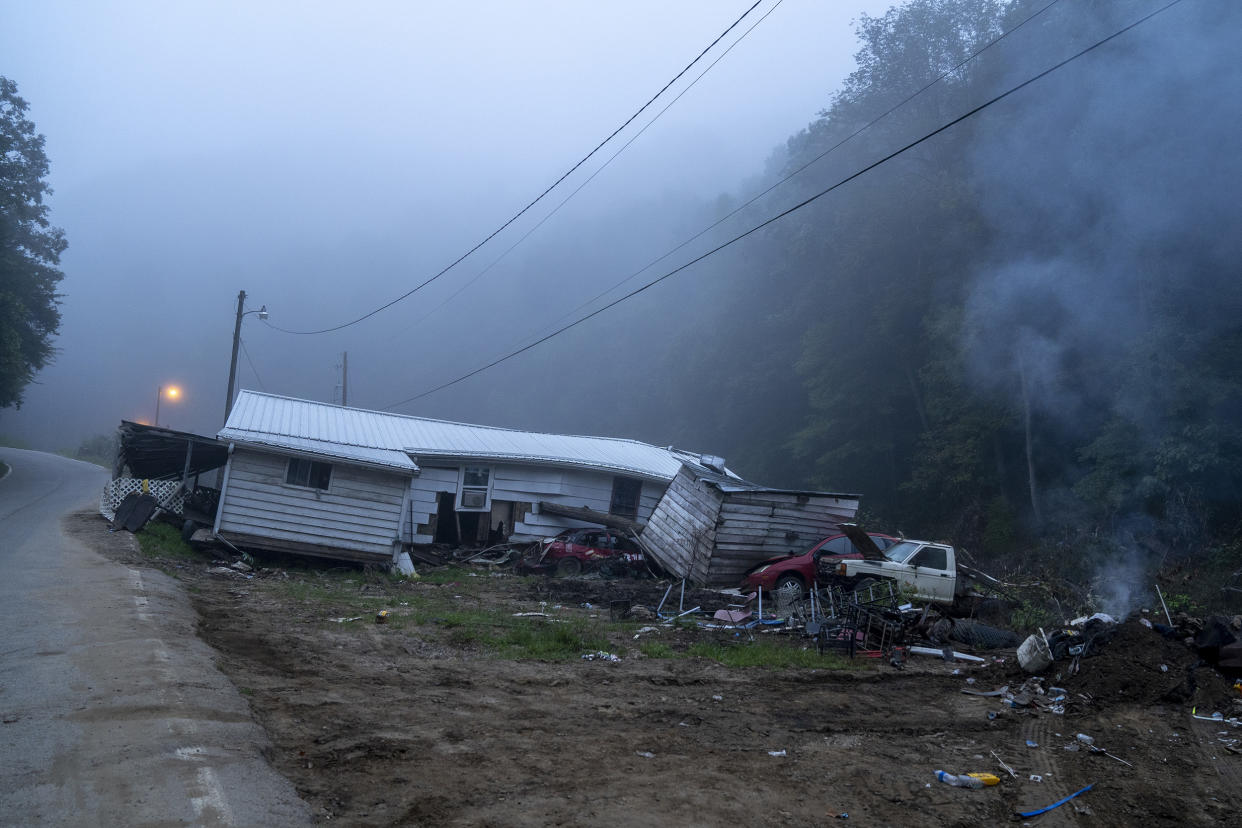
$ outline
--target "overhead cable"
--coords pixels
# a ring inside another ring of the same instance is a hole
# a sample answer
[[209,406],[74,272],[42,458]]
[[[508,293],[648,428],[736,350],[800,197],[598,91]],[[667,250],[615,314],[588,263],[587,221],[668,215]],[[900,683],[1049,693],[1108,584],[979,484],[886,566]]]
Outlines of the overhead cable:
[[260,390],[266,392],[266,389],[253,362],[243,339],[239,339],[240,344],[245,358],[251,369],[260,388]]
[[400,296],[350,321],[324,329],[300,331],[281,328],[265,321],[271,328],[287,334],[302,335],[315,335],[337,331],[359,323],[402,301],[438,279],[479,249],[521,217],[591,158],[646,110],[761,4],[763,0],[756,1],[654,95],[593,149],[579,160],[534,199],[496,229],[440,271]]
[[[549,324],[555,326],[565,319],[570,318],[686,247],[706,234],[740,213],[844,145],[960,70],[980,55],[1056,5],[1061,0],[1052,0],[1011,28],[1005,31],[911,94],[763,190],[753,196],[725,215],[669,250],[599,293],[558,317]],[[516,347],[531,337],[527,336],[510,347]]]
[[859,177],[937,136],[971,117],[1117,38],[1182,2],[1182,0],[1172,0],[1166,4],[1033,76],[978,105],[957,117],[860,169],[804,200],[784,210],[681,265],[669,271],[611,302],[536,340],[465,374],[401,401],[387,405],[384,409],[396,408],[425,397],[469,379],[517,356],[589,320],[744,239],[758,231],[803,208]]
[[[649,121],[623,144],[549,212],[467,282],[411,324],[417,325],[436,314],[463,292],[473,285],[548,221],[582,190],[588,185],[622,153],[640,137],[760,24],[778,8],[785,0],[776,0],[775,4],[756,21],[719,55]],[[681,247],[684,243],[626,279],[621,284],[649,268]],[[557,322],[596,300],[592,300],[559,317]]]

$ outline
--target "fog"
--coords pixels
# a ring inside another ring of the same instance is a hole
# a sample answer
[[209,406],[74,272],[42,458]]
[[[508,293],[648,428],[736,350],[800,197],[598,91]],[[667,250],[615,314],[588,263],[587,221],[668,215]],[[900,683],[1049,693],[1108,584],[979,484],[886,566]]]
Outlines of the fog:
[[[68,448],[127,419],[152,420],[158,387],[176,383],[184,396],[161,405],[161,424],[209,434],[221,426],[237,292],[246,290],[248,311],[266,305],[272,326],[307,331],[340,324],[394,298],[443,268],[504,222],[632,114],[748,7],[750,2],[356,4],[0,2],[0,71],[18,84],[51,160],[52,221],[66,230],[61,331],[56,359],[26,391],[23,408],[0,411],[0,434],[44,449]],[[782,2],[641,136],[523,242],[509,250],[622,144],[612,144],[514,226],[426,290],[363,323],[321,337],[284,335],[250,314],[243,325],[239,386],[320,400],[339,398],[341,352],[349,352],[349,404],[387,408],[482,365],[663,253],[711,220],[721,197],[746,191],[775,148],[817,116],[852,67],[854,18],[887,8],[883,2]],[[585,409],[540,421],[538,400],[573,395],[573,377],[543,370],[549,352],[572,353],[574,336],[607,337],[611,327],[647,324],[644,301],[634,301],[498,369],[398,410],[476,422],[599,432],[604,422]],[[673,89],[679,92],[773,5],[764,3]],[[695,300],[694,272],[654,301]],[[670,98],[665,98],[619,137],[628,141]],[[617,382],[638,374],[619,354]]]

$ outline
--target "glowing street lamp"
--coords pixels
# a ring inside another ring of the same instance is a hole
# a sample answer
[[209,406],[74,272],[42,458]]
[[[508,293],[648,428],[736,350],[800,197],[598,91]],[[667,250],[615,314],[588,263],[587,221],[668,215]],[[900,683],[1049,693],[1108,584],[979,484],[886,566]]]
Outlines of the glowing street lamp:
[[181,394],[181,390],[176,386],[169,386],[166,388],[160,385],[157,389],[157,401],[154,424],[157,428],[159,425],[160,405],[161,401],[165,396],[171,400],[175,400],[179,398]]

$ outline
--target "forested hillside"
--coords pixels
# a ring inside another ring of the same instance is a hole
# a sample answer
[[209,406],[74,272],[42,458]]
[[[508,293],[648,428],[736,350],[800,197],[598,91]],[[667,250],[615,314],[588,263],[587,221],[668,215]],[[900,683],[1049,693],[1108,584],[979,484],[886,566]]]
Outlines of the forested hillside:
[[[1237,539],[1242,517],[1242,243],[1236,194],[1242,191],[1242,74],[1232,34],[1242,30],[1242,5],[1185,0],[850,181],[564,337],[540,356],[538,380],[518,366],[492,378],[485,407],[506,424],[633,437],[721,454],[743,475],[767,484],[862,493],[866,521],[877,529],[953,539],[999,564],[1056,560],[1064,576],[1085,578],[1108,560],[1137,574],[1198,556],[1229,572],[1242,566]],[[702,207],[688,207],[673,194],[643,213],[672,243],[722,218],[720,226],[642,276],[648,279],[838,183],[1165,6],[1165,2],[917,0],[858,23],[858,67],[815,120],[775,151],[763,175]],[[604,284],[646,262],[600,224],[576,235],[578,247],[558,250],[566,263],[606,250]],[[558,270],[555,258],[531,254],[543,277]]]
[[[772,417],[735,425],[739,453],[767,473],[797,468],[797,484],[863,491],[869,511],[885,525],[958,536],[1002,552],[1027,531],[1042,537],[1095,534],[1127,544],[1135,532],[1149,544],[1186,545],[1237,533],[1242,474],[1242,235],[1237,229],[1242,164],[1233,148],[1242,129],[1242,76],[1224,31],[1239,31],[1238,6],[1186,2],[926,142],[775,225],[747,253],[728,289],[729,308],[716,327],[743,332],[694,366],[696,372],[716,366],[716,384],[771,387]],[[821,118],[790,140],[780,170],[796,170],[946,71],[946,79],[849,141],[793,181],[808,193],[910,142],[1142,16],[1157,3],[1058,3],[955,72],[960,61],[1048,4],[923,0],[860,24],[859,67]]]

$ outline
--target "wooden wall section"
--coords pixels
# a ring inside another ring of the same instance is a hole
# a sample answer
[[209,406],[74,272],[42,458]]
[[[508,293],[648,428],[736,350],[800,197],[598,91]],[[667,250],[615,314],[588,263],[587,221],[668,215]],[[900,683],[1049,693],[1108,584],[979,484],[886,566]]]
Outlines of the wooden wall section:
[[662,567],[677,578],[686,578],[697,584],[707,583],[710,573],[710,564],[716,540],[716,524],[723,496],[719,490],[696,478],[688,468],[683,466],[652,513],[641,535],[642,539]]

